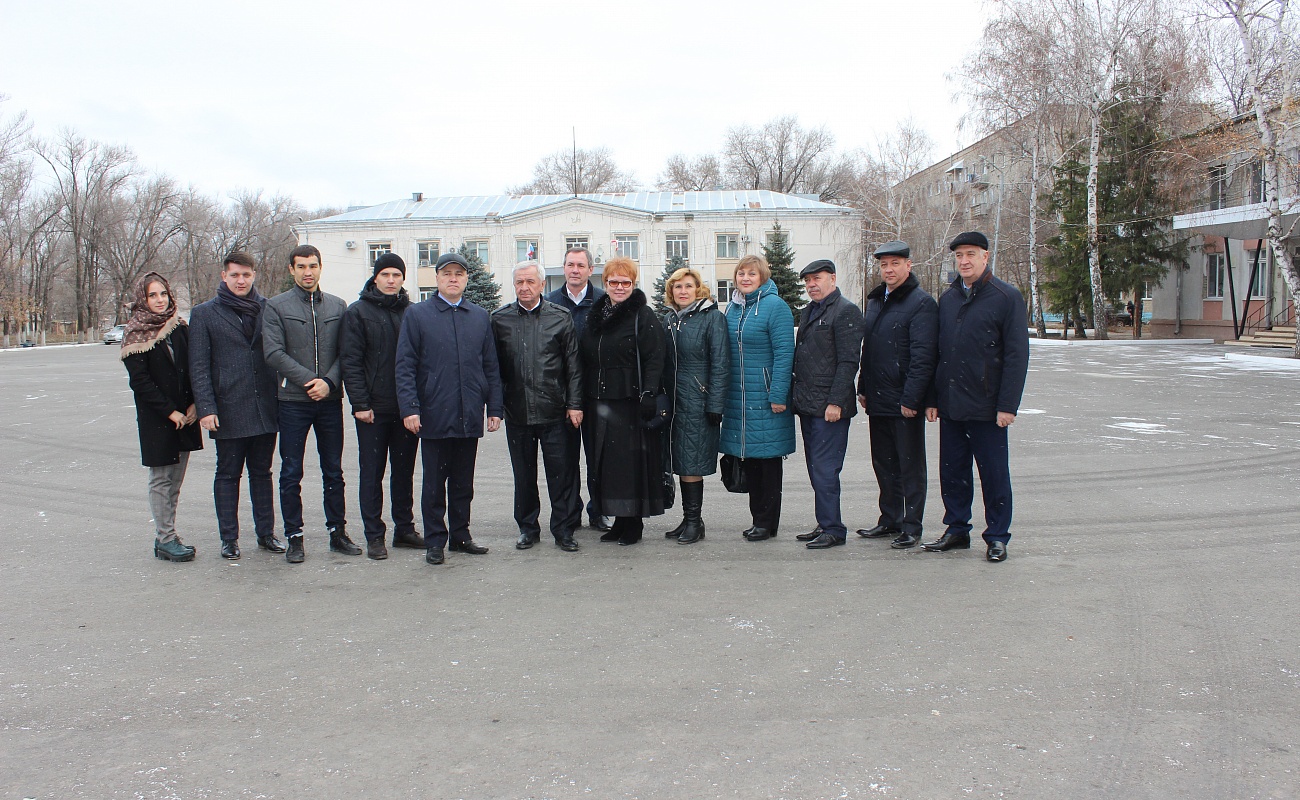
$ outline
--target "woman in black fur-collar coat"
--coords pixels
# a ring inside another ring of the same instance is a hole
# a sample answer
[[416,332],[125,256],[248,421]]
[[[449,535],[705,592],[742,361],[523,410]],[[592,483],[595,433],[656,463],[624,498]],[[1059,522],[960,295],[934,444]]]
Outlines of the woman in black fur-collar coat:
[[656,395],[660,394],[665,351],[665,337],[661,322],[648,306],[644,293],[635,287],[639,269],[629,258],[615,258],[606,263],[603,273],[606,293],[590,310],[580,346],[584,375],[585,414],[594,436],[593,455],[587,468],[595,478],[594,502],[600,515],[617,517],[614,526],[600,540],[627,546],[641,541],[644,517],[664,514],[662,432],[645,428],[642,423],[655,417]]

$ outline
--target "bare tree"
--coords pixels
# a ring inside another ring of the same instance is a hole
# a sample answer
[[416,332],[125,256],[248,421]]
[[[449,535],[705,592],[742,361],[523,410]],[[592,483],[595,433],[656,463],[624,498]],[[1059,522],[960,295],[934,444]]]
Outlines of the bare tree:
[[620,169],[615,162],[610,151],[606,146],[592,149],[562,150],[541,158],[535,166],[532,180],[528,183],[508,189],[512,194],[561,194],[574,195],[607,192],[637,191],[637,181],[633,175]]
[[[28,312],[26,295],[22,288],[22,210],[32,191],[32,164],[26,153],[26,141],[31,128],[24,113],[20,113],[6,119],[0,117],[0,321],[3,327],[4,346],[10,345],[11,327],[17,327]],[[0,104],[7,99],[0,95]]]
[[76,329],[80,342],[92,337],[98,322],[98,293],[100,265],[97,249],[111,204],[110,200],[136,172],[134,157],[128,149],[87,140],[72,129],[65,129],[55,139],[36,142],[35,151],[51,170],[62,209],[61,222],[69,238],[72,255],[76,309]]
[[103,253],[107,271],[114,285],[115,321],[122,322],[136,281],[148,271],[172,272],[160,262],[164,249],[183,226],[178,213],[181,195],[174,181],[166,176],[153,176],[135,181],[129,190],[110,200],[115,211],[108,224],[103,244]]
[[723,174],[729,188],[796,193],[816,194],[823,199],[836,199],[846,192],[853,181],[853,163],[851,158],[834,153],[835,138],[825,127],[804,129],[793,114],[774,118],[757,129],[746,124],[730,128],[726,135],[723,152]]
[[668,158],[663,171],[657,181],[657,188],[663,191],[708,191],[724,188],[721,166],[718,157],[709,153],[692,159],[682,154],[674,154]]
[[[1295,213],[1298,202],[1293,194],[1284,204],[1282,196],[1284,174],[1298,168],[1282,154],[1280,133],[1294,132],[1296,124],[1295,107],[1300,76],[1300,40],[1289,0],[1218,0],[1218,16],[1236,29],[1248,98],[1248,107],[1253,116],[1258,135],[1256,147],[1263,170],[1265,200],[1268,216],[1266,240],[1276,262],[1281,268],[1294,302],[1300,305],[1300,271],[1285,242],[1293,235],[1300,217],[1285,226],[1283,216]],[[1300,359],[1300,341],[1299,337],[1293,355]]]

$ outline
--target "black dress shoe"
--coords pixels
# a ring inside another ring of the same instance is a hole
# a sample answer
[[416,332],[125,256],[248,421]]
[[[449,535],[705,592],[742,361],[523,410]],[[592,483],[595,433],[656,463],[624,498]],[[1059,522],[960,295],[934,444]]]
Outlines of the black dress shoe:
[[744,537],[749,541],[761,541],[771,538],[775,538],[777,533],[776,529],[769,529],[755,526],[744,533]]
[[612,530],[601,535],[599,540],[602,542],[616,542],[621,538],[621,533],[612,531]]
[[236,560],[241,558],[241,552],[239,547],[237,541],[227,541],[223,540],[221,545],[220,554],[223,559]]
[[970,549],[970,541],[969,534],[958,534],[947,531],[938,539],[921,545],[924,550],[934,552],[942,552],[954,549]]
[[305,552],[302,534],[299,535],[287,537],[288,548],[286,554],[286,561],[290,563],[303,563],[305,559]]
[[489,548],[477,545],[472,539],[459,543],[459,552],[475,555],[481,555],[489,552]]
[[575,539],[570,534],[569,536],[562,538],[557,541],[557,546],[562,550],[566,552],[576,552],[579,550],[579,546]]
[[257,537],[257,541],[258,547],[273,553],[282,553],[286,551],[286,547],[284,543],[273,535],[262,537]]
[[858,529],[857,534],[862,537],[871,539],[884,538],[891,536],[896,536],[902,532],[897,529],[882,525],[878,525],[868,529]]
[[844,540],[827,533],[824,533],[815,539],[807,543],[807,549],[828,549],[833,547],[846,545]]
[[815,529],[806,533],[796,535],[796,540],[804,542],[813,541],[823,534],[822,526],[817,526]]
[[529,549],[533,546],[534,542],[531,536],[527,533],[520,533],[515,548],[518,550],[524,550]]
[[329,550],[339,553],[351,556],[359,555],[363,552],[361,548],[351,541],[344,530],[340,528],[330,532]]
[[991,562],[1001,562],[1006,560],[1007,556],[1007,548],[1005,543],[997,541],[988,544],[986,559]]
[[444,564],[444,552],[441,548],[434,550],[428,550],[426,553],[426,562],[430,564],[439,565]]
[[367,539],[366,554],[368,558],[375,560],[383,560],[388,558],[388,552],[383,539],[377,539],[371,540]]
[[413,531],[402,531],[400,532],[395,532],[393,538],[393,547],[400,548],[425,549],[426,545],[423,536]]
[[908,549],[914,547],[919,543],[921,538],[920,534],[914,534],[902,533],[890,543],[891,549]]

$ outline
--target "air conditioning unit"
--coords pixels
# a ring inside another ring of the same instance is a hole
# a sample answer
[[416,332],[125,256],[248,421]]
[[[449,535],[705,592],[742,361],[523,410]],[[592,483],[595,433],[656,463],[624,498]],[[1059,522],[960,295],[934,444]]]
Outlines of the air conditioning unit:
[[356,248],[356,242],[353,240],[346,240],[345,243],[345,247],[350,250]]

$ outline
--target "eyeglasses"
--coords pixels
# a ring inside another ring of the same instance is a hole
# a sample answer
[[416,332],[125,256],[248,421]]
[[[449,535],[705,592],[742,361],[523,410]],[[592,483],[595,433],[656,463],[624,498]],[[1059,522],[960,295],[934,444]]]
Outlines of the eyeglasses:
[[633,281],[629,280],[606,280],[605,282],[607,286],[621,288],[627,288],[633,286]]

